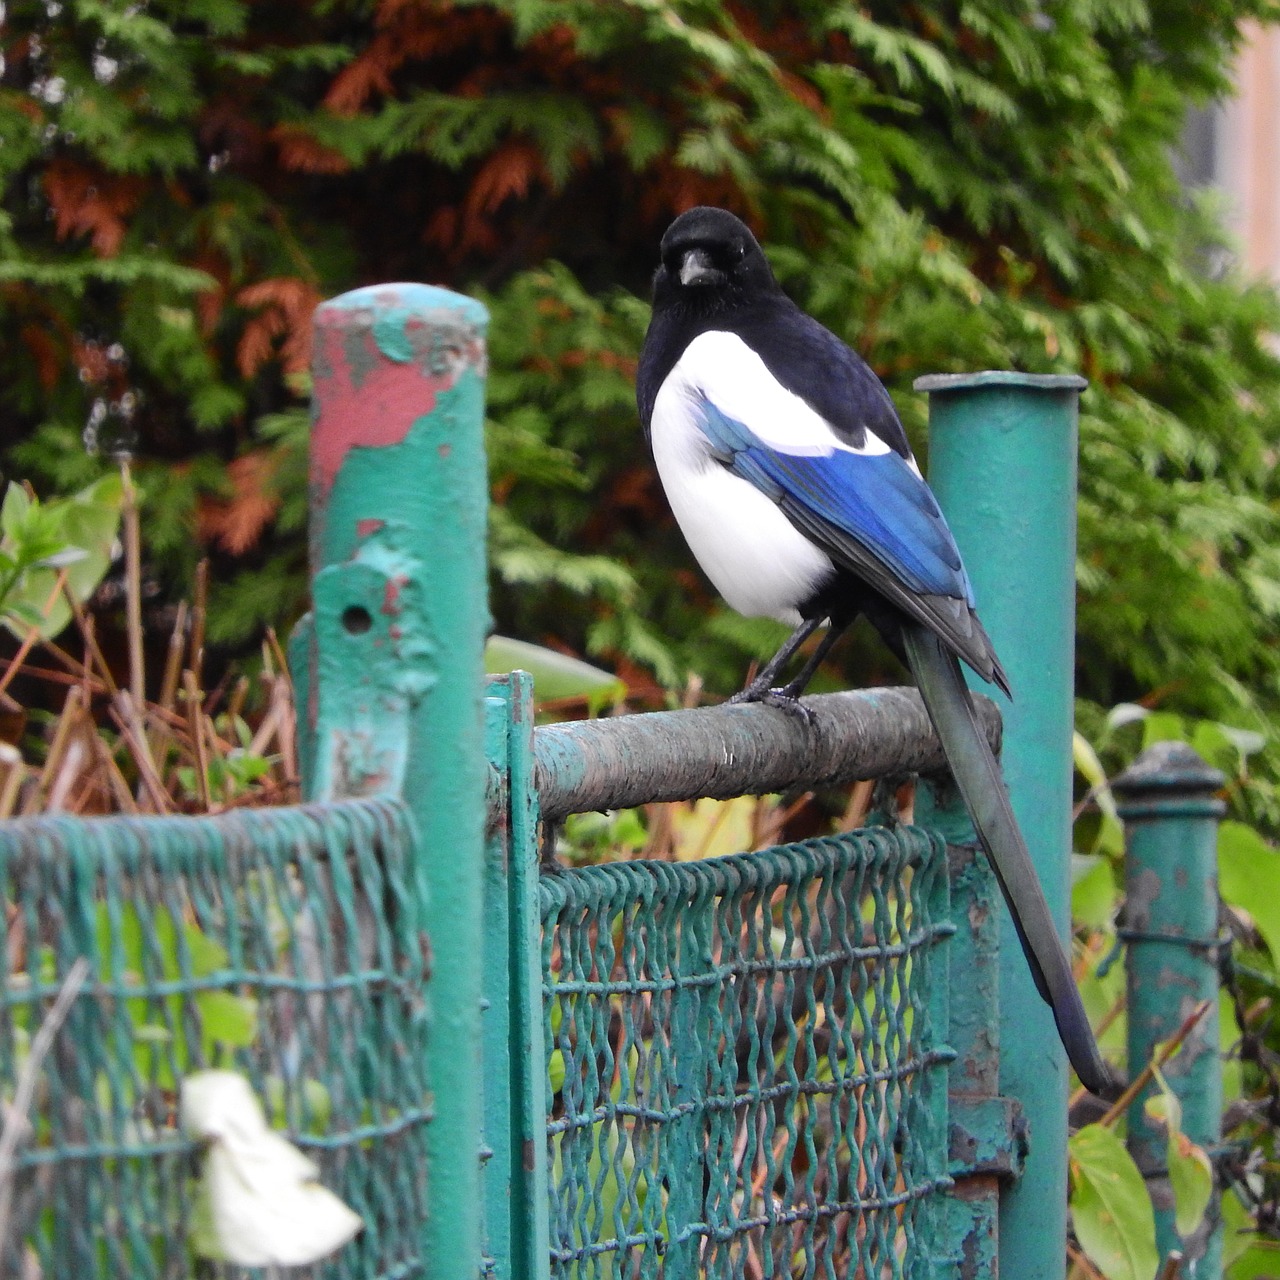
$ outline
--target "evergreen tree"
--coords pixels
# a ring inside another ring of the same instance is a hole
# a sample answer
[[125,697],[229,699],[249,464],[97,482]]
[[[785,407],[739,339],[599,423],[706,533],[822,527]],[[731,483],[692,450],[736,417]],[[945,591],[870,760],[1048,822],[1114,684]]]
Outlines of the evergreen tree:
[[[1211,217],[1180,192],[1170,162],[1186,106],[1221,94],[1242,19],[1273,15],[1269,1],[891,3],[695,0],[378,0],[153,0],[145,6],[53,1],[8,6],[0,36],[0,397],[6,470],[66,493],[100,470],[79,444],[84,423],[133,437],[145,491],[149,557],[176,594],[201,553],[216,557],[210,640],[233,645],[302,608],[307,320],[317,300],[364,282],[419,278],[482,294],[494,312],[490,439],[495,613],[505,631],[568,645],[619,667],[638,689],[679,686],[691,670],[726,692],[777,631],[727,614],[691,568],[644,455],[630,394],[657,240],[670,217],[694,202],[725,204],[752,222],[795,298],[856,345],[888,383],[920,445],[924,405],[909,389],[917,374],[988,367],[1083,372],[1079,689],[1097,705],[1147,695],[1167,707],[1266,731],[1280,709],[1280,549],[1274,457],[1280,430],[1280,367],[1264,339],[1280,325],[1274,292],[1205,270],[1219,237]],[[850,648],[840,679],[897,678],[881,649]],[[1253,790],[1268,819],[1280,818],[1265,789]]]

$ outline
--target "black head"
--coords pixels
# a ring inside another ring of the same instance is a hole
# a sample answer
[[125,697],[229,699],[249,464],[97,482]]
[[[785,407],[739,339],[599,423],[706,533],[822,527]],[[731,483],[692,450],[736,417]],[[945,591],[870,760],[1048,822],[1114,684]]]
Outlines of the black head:
[[761,248],[748,227],[734,215],[719,208],[700,206],[683,213],[670,226],[660,242],[661,262],[654,279],[654,305],[681,306],[700,312],[716,311],[741,303],[747,303],[762,295],[781,292]]

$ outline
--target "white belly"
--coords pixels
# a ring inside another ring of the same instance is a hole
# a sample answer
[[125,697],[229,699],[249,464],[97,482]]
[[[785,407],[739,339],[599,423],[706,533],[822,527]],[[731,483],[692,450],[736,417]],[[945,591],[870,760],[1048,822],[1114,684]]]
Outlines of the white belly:
[[797,530],[773,501],[747,481],[733,475],[711,456],[707,443],[691,414],[690,401],[670,379],[659,392],[650,425],[656,467],[675,516],[697,562],[729,605],[744,616],[769,616],[794,626],[801,619],[796,607],[808,599],[835,573],[832,561]]

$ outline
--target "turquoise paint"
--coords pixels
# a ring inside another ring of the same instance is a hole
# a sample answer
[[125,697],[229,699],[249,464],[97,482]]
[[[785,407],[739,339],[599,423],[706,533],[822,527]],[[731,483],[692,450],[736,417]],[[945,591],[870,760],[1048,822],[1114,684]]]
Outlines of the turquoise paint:
[[[301,709],[316,731],[309,774],[316,790],[335,795],[353,785],[399,786],[414,818],[418,839],[416,889],[419,940],[430,961],[428,1074],[436,1116],[429,1127],[430,1213],[424,1235],[433,1280],[475,1280],[480,1254],[481,1028],[481,891],[485,781],[482,650],[487,619],[485,545],[487,490],[483,446],[484,308],[473,300],[425,285],[397,284],[358,290],[321,305],[316,315],[311,544],[317,618],[301,639],[299,670],[320,678],[301,698]],[[391,688],[358,659],[369,643],[394,651]],[[378,774],[389,746],[378,732],[403,740],[390,748],[391,773]]]
[[500,1280],[545,1280],[550,1270],[548,1215],[547,1085],[542,1000],[540,907],[538,897],[538,804],[532,778],[533,687],[529,673],[517,672],[489,681],[487,703],[487,760],[504,782],[502,810],[491,815],[486,834],[484,914],[485,919],[484,1100],[486,1161],[484,1171],[485,1249]]
[[[1126,905],[1125,909],[1129,1074],[1136,1075],[1150,1059],[1158,1043],[1169,1039],[1200,1001],[1211,1000],[1214,1005],[1188,1036],[1179,1052],[1162,1071],[1181,1103],[1183,1133],[1208,1150],[1221,1141],[1222,1086],[1217,997],[1218,898],[1216,857],[1217,827],[1225,807],[1216,794],[1226,780],[1185,744],[1165,741],[1149,748],[1113,785],[1126,833]],[[1157,1243],[1162,1258],[1173,1249],[1181,1249],[1197,1280],[1218,1280],[1222,1273],[1222,1225],[1181,1242],[1176,1232],[1172,1192],[1166,1178],[1159,1176],[1166,1166],[1166,1134],[1144,1114],[1144,1103],[1157,1089],[1149,1085],[1128,1109],[1127,1145],[1145,1175],[1156,1209]],[[1210,1221],[1216,1220],[1215,1205],[1210,1207]]]
[[[933,1276],[972,1280],[997,1274],[998,1184],[993,1176],[974,1176],[980,1159],[1008,1147],[1014,1139],[1007,1125],[1001,1131],[995,1121],[1009,1119],[998,1096],[999,1004],[999,890],[987,861],[979,852],[974,828],[952,784],[941,779],[925,781],[917,792],[915,819],[923,826],[939,832],[948,844],[951,918],[957,929],[947,945],[949,971],[946,996],[948,1043],[956,1055],[949,1070],[947,1125],[940,1136],[955,1185],[933,1212],[927,1251]],[[992,1118],[986,1113],[999,1105],[1002,1114]]]
[[[918,379],[916,389],[930,392],[930,479],[958,542],[976,591],[978,610],[1008,673],[1015,699],[1005,708],[1004,771],[1012,802],[1064,941],[1069,941],[1069,859],[1071,835],[1077,402],[1083,379],[1000,372]],[[1007,913],[1002,910],[1000,961],[1000,1093],[1021,1102],[1031,1137],[1024,1176],[1001,1196],[999,1231],[1000,1270],[1018,1280],[1059,1280],[1064,1272],[1067,1180],[1066,1150],[1069,1071],[1049,1010],[1036,992]]]

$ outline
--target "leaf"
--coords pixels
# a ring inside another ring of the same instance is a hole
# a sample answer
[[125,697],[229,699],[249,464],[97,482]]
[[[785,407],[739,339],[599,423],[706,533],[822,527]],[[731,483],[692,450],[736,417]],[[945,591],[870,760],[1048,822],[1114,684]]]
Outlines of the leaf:
[[1220,824],[1218,836],[1218,862],[1219,892],[1225,901],[1247,913],[1260,933],[1274,961],[1280,963],[1280,856],[1254,828],[1235,820],[1226,820]]
[[1118,898],[1118,891],[1111,861],[1103,856],[1072,854],[1071,916],[1074,922],[1093,928],[1101,928],[1109,924],[1114,915]]
[[548,1086],[553,1095],[559,1093],[563,1086],[566,1072],[565,1060],[563,1051],[555,1048],[549,1056],[548,1061]]
[[571,656],[537,645],[495,634],[486,641],[484,657],[486,673],[500,674],[519,669],[528,671],[533,677],[535,692],[539,701],[586,698],[596,706],[625,697],[626,686],[617,676]]
[[1094,852],[1104,851],[1118,855],[1123,851],[1123,827],[1119,817],[1113,792],[1108,784],[1106,772],[1092,744],[1078,730],[1073,733],[1073,758],[1075,766],[1088,783],[1093,800],[1097,805],[1102,817],[1093,848]]
[[1159,1068],[1154,1068],[1154,1076],[1160,1092],[1146,1100],[1143,1108],[1149,1118],[1167,1129],[1167,1161],[1171,1186],[1175,1197],[1175,1224],[1180,1237],[1187,1238],[1198,1229],[1210,1202],[1213,1190],[1213,1168],[1206,1152],[1182,1132],[1181,1103]]
[[6,539],[16,539],[22,522],[30,507],[31,501],[23,486],[11,480],[6,489],[3,504],[0,508],[0,531]]
[[1160,1262],[1156,1246],[1154,1212],[1143,1178],[1121,1140],[1109,1129],[1093,1123],[1079,1130],[1069,1141],[1069,1156],[1072,1178],[1070,1205],[1075,1233],[1089,1259],[1110,1280],[1153,1280]]
[[1106,724],[1109,729],[1115,729],[1131,723],[1143,721],[1151,714],[1148,708],[1134,703],[1119,703],[1112,707],[1106,717]]
[[223,991],[200,992],[195,998],[205,1036],[208,1041],[228,1048],[244,1048],[252,1044],[257,1034],[258,1008],[255,1000]]
[[1143,748],[1145,749],[1158,742],[1169,741],[1185,741],[1187,737],[1186,722],[1182,716],[1169,712],[1150,712],[1143,722]]
[[70,622],[71,607],[57,590],[59,570],[65,570],[67,587],[78,602],[88,598],[108,569],[118,528],[122,494],[119,475],[108,475],[76,494],[41,505],[30,501],[25,493],[11,485],[4,504],[5,536],[18,565],[25,567],[0,600],[0,615],[17,621],[21,630],[34,625],[45,639],[54,637]]
[[36,561],[35,567],[41,568],[58,569],[65,568],[84,560],[89,554],[80,547],[69,546]]

